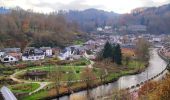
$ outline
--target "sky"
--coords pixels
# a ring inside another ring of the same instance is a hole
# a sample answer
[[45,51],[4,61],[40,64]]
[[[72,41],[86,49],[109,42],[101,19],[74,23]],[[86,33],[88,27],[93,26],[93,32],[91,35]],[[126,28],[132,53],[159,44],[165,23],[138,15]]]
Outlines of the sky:
[[36,12],[45,13],[49,13],[58,10],[83,10],[91,8],[94,8],[107,11],[112,11],[118,13],[128,13],[133,9],[141,7],[148,7],[159,6],[170,3],[170,0],[0,0],[0,6],[11,8],[18,7],[20,7],[26,10],[30,9]]

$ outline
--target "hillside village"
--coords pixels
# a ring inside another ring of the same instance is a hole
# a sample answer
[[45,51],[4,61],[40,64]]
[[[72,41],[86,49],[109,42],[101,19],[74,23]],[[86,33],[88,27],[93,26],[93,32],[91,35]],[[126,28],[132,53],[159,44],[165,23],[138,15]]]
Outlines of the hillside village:
[[91,59],[95,59],[96,54],[101,51],[101,50],[106,42],[107,41],[108,41],[112,44],[116,44],[116,43],[121,45],[122,49],[133,49],[135,48],[135,44],[138,38],[142,38],[142,37],[146,38],[149,42],[159,44],[163,44],[164,38],[165,40],[166,35],[159,35],[159,36],[147,34],[137,35],[126,35],[122,36],[118,35],[93,35],[95,34],[91,35],[91,39],[82,44],[78,45],[73,45],[66,47],[63,49],[62,49],[58,47],[54,48],[48,47],[42,47],[38,48],[32,47],[27,47],[22,53],[20,48],[4,48],[0,49],[0,57],[1,63],[16,63],[20,61],[35,61],[42,60],[46,58],[50,58],[55,57],[59,58],[61,60],[69,60],[78,59],[82,58],[85,54],[91,55]]
[[112,26],[98,27],[96,30],[96,31],[102,33],[100,32],[107,33],[113,33],[117,32],[120,33],[125,32],[134,33],[138,33],[138,32],[142,33],[146,33],[147,31],[147,26],[138,24],[139,25],[126,25],[114,28]]

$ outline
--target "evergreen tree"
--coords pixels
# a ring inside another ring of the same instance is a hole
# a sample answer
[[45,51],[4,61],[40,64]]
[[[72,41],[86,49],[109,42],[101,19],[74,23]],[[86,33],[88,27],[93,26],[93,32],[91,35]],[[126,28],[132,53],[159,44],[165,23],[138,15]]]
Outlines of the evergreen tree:
[[107,41],[104,47],[103,51],[102,56],[104,59],[107,58],[112,58],[113,54],[113,52],[111,44]]
[[118,43],[115,47],[114,54],[114,62],[119,65],[123,64],[122,63],[122,58],[121,49],[119,44]]

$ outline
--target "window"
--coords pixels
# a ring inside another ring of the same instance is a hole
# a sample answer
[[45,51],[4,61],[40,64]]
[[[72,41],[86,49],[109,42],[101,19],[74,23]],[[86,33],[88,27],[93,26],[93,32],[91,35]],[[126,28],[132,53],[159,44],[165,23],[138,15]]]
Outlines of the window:
[[14,58],[9,59],[12,61],[13,59]]
[[9,58],[4,58],[4,61],[9,61]]

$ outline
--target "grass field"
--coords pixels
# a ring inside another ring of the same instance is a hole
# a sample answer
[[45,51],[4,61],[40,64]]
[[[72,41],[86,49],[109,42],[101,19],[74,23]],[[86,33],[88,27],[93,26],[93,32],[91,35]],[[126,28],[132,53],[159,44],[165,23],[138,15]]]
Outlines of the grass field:
[[[71,75],[71,79],[72,81],[77,80],[81,80],[81,74],[83,70],[85,67],[81,66],[60,66],[60,68],[61,76],[61,81],[68,81],[68,80],[70,77]],[[58,69],[57,67],[59,67],[59,66],[40,66],[42,67],[37,67],[28,69],[24,72],[22,72],[16,76],[19,78],[21,78],[28,70],[28,72],[35,71],[47,71],[49,75],[51,72],[52,74],[55,70],[59,70]],[[99,73],[98,69],[94,68],[96,70],[93,70],[93,72],[96,76],[96,78],[99,74]],[[48,77],[43,81],[50,81],[50,78]]]
[[36,83],[28,83],[30,84],[26,83],[28,84],[22,84],[12,85],[8,87],[13,91],[11,92],[18,93],[29,93],[35,90],[40,87],[40,85]]

